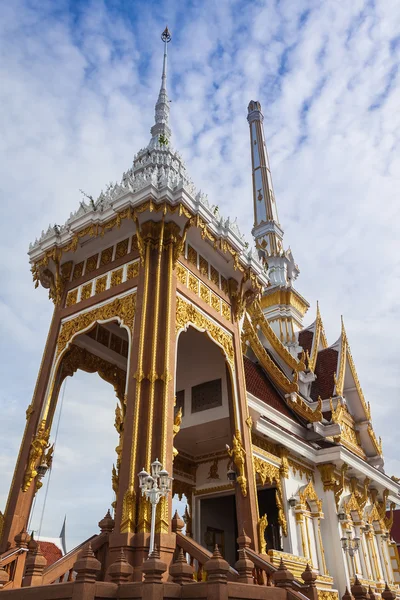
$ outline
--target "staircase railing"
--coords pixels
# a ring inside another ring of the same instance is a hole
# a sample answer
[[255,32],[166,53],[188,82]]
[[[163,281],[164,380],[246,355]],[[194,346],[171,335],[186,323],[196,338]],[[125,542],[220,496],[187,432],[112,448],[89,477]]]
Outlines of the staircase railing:
[[[254,565],[254,583],[261,585],[273,586],[272,576],[279,568],[263,558],[256,552],[247,546],[245,550],[247,555]],[[304,589],[304,584],[295,578],[292,583],[293,591],[300,594],[305,600]]]
[[7,551],[0,555],[0,566],[3,567],[8,574],[9,580],[1,589],[3,590],[21,587],[22,579],[24,575],[26,556],[28,551],[27,548],[14,548]]
[[[206,581],[206,573],[204,570],[204,564],[212,557],[212,553],[207,550],[194,540],[177,531],[176,536],[177,546],[183,550],[189,557],[189,563],[194,569],[194,577],[197,582]],[[230,567],[228,574],[228,581],[236,581],[238,577],[238,573],[234,568]]]
[[81,550],[90,543],[95,556],[100,553],[102,549],[108,540],[108,533],[100,533],[102,534],[92,536],[80,544],[57,561],[48,567],[43,572],[42,585],[46,585],[56,583],[61,583],[74,580],[75,578],[73,567]]

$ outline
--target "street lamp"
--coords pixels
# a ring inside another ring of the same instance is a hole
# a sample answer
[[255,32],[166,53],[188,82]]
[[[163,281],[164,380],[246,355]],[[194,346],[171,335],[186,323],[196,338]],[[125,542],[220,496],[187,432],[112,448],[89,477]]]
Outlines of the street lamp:
[[360,543],[360,538],[356,536],[352,538],[352,533],[349,529],[346,532],[346,537],[341,537],[341,543],[343,551],[348,553],[351,558],[353,558],[355,554],[359,549]]
[[152,507],[149,555],[154,551],[155,526],[156,512],[157,505],[162,497],[166,497],[171,490],[171,485],[172,479],[157,458],[151,465],[151,475],[143,469],[138,475],[139,479],[139,486],[143,495],[150,501]]

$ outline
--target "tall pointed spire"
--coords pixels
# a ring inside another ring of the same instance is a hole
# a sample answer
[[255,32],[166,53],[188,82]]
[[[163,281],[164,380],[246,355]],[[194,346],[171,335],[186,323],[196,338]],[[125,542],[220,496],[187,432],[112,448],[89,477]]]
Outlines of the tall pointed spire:
[[261,261],[264,263],[271,285],[265,289],[261,301],[263,312],[276,334],[295,357],[301,350],[298,344],[298,333],[302,328],[303,317],[309,306],[308,302],[294,289],[293,284],[299,273],[299,269],[295,262],[290,248],[285,250],[283,244],[284,232],[279,221],[278,212],[274,193],[263,125],[264,117],[261,111],[261,104],[257,101],[249,101],[247,118],[250,128],[254,213],[254,226],[252,232]]
[[280,225],[273,187],[271,174],[266,145],[263,125],[264,117],[261,111],[260,101],[250,101],[248,108],[248,114],[247,118],[250,128],[254,210],[254,226],[252,233],[261,258],[268,263],[270,280],[272,285],[286,286],[290,287],[299,274],[298,268],[294,261],[291,250],[284,251],[283,244],[283,230]]
[[164,51],[163,66],[160,91],[155,108],[155,124],[152,126],[151,131],[152,138],[149,146],[159,143],[167,145],[171,136],[171,131],[169,127],[169,111],[170,109],[166,86],[167,76],[167,45],[171,40],[171,35],[167,26],[160,37],[164,43]]

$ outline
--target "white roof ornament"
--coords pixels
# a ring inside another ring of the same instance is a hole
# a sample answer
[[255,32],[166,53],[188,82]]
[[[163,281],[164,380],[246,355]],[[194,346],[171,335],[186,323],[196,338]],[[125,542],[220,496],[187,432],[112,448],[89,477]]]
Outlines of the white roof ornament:
[[218,206],[212,204],[205,193],[197,191],[191,179],[181,156],[170,144],[171,131],[169,125],[169,103],[166,86],[167,76],[167,45],[171,40],[171,35],[167,27],[161,37],[164,44],[164,53],[161,86],[155,108],[155,122],[151,129],[151,138],[148,145],[137,153],[134,157],[132,166],[123,173],[120,183],[110,182],[101,192],[96,200],[84,193],[85,198],[81,201],[77,210],[71,213],[65,224],[56,228],[51,227],[30,245],[29,252],[31,263],[36,261],[53,246],[65,246],[71,239],[75,232],[90,224],[101,225],[129,203],[132,207],[143,202],[145,189],[155,200],[169,197],[171,202],[184,200],[185,204],[193,214],[199,214],[214,235],[220,235],[229,240],[240,253],[243,263],[254,268],[263,281],[267,282],[267,277],[262,265],[256,257],[248,250],[248,246],[240,232],[236,220],[226,219],[220,214]]
[[164,49],[163,68],[161,82],[161,86],[157,102],[155,108],[155,123],[151,129],[151,133],[152,137],[149,145],[150,149],[158,145],[156,144],[168,145],[171,135],[171,131],[169,127],[169,113],[170,109],[166,86],[167,74],[167,45],[171,40],[171,35],[167,26],[160,37],[164,43]]
[[283,238],[284,232],[280,225],[279,220],[265,138],[263,122],[264,117],[261,111],[261,104],[257,101],[250,101],[248,108],[248,121],[250,129],[253,189],[254,215],[254,226],[252,232],[259,254],[260,260],[268,264],[268,270],[272,286],[281,286],[290,287],[299,274],[299,270],[294,260],[290,249],[285,251],[283,245]]

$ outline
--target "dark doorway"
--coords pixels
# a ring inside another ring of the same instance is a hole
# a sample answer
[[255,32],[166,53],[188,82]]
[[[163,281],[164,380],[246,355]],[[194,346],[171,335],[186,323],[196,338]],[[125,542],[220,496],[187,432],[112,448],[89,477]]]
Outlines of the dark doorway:
[[201,517],[200,538],[199,543],[212,552],[217,543],[221,553],[227,562],[233,567],[237,559],[237,545],[236,540],[238,536],[236,513],[236,503],[234,495],[211,498],[206,498],[201,500],[200,511]]
[[280,527],[278,519],[278,509],[276,501],[276,492],[275,488],[269,488],[267,489],[258,490],[258,497],[259,513],[260,517],[266,514],[267,516],[268,524],[265,532],[265,536],[267,544],[267,550],[275,549],[276,550],[282,550],[281,543],[281,536]]

